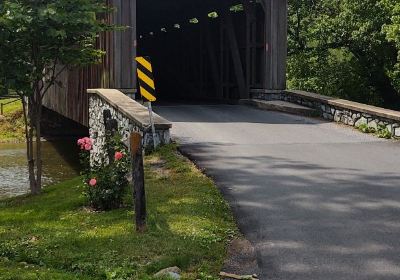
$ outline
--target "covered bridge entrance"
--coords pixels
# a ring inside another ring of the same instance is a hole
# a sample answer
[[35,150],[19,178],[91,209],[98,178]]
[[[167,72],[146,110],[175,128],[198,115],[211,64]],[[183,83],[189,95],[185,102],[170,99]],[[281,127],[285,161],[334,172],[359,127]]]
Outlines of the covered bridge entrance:
[[135,56],[150,56],[153,62],[159,99],[210,99],[222,101],[231,101],[250,97],[252,92],[268,93],[283,90],[286,86],[287,20],[287,0],[176,0],[172,1],[158,0],[109,0],[109,4],[115,7],[116,11],[105,20],[128,27],[125,31],[100,35],[98,45],[107,52],[102,64],[66,72],[63,76],[63,87],[55,86],[46,98],[44,103],[47,108],[83,125],[88,126],[88,99],[86,88],[110,88],[119,89],[127,93],[135,93],[137,88]]

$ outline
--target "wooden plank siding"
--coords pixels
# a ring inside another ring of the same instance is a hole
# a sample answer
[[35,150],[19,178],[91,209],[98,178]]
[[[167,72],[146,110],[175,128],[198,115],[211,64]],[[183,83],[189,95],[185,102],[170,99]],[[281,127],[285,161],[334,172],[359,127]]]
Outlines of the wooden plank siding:
[[266,16],[265,25],[266,23],[266,44],[265,48],[266,58],[265,62],[266,66],[266,77],[264,87],[265,90],[270,91],[282,90],[286,89],[286,71],[287,49],[287,24],[288,0],[263,0]]
[[86,92],[87,88],[106,88],[127,89],[134,91],[136,84],[135,72],[136,68],[134,60],[136,53],[136,0],[109,0],[108,4],[114,6],[116,11],[104,18],[105,21],[127,27],[123,32],[109,32],[101,34],[96,43],[98,47],[106,52],[106,54],[100,64],[90,66],[79,69],[70,69],[65,71],[59,78],[61,85],[54,85],[49,91],[44,98],[44,106],[68,118],[85,126],[88,126],[88,96]]

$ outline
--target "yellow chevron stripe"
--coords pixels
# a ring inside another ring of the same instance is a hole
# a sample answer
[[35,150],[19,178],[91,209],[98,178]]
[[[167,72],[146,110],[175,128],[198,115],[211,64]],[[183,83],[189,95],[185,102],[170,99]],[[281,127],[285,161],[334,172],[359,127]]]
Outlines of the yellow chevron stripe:
[[139,69],[137,69],[139,79],[141,80],[154,90],[155,90],[155,86],[154,81]]
[[140,87],[140,91],[141,95],[149,101],[151,102],[155,102],[156,101],[156,97],[155,97],[145,89],[142,87]]
[[139,63],[148,70],[148,71],[153,72],[151,63],[146,60],[146,59],[142,57],[138,57],[137,56],[136,61]]

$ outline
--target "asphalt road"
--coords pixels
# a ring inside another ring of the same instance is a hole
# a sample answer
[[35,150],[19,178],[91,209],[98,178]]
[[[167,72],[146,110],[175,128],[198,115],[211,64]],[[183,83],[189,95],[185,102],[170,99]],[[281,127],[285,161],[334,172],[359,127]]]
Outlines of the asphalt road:
[[262,272],[261,279],[314,280],[400,279],[400,142],[379,139],[333,123],[275,112],[263,111],[243,106],[217,105],[177,105],[156,107],[158,113],[173,122],[173,136],[182,146],[183,151],[191,156],[216,182],[232,206],[241,229],[257,250],[258,262]]

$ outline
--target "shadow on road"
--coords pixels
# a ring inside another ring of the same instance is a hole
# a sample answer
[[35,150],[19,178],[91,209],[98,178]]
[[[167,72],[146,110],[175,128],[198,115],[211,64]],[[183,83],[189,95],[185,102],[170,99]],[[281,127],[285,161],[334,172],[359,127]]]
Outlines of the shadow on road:
[[[236,149],[233,143],[228,152],[227,144],[211,143],[192,143],[181,146],[182,152],[188,155],[213,178],[230,203],[243,233],[252,241],[257,249],[259,263],[263,271],[263,279],[394,279],[400,279],[400,184],[399,160],[391,169],[384,170],[378,167],[374,170],[367,169],[361,162],[359,166],[343,161],[327,165],[325,160],[298,160],[286,157],[270,156],[254,153],[251,149],[247,152],[231,152]],[[383,143],[373,143],[370,145],[380,145]],[[323,150],[319,156],[324,156]]]

